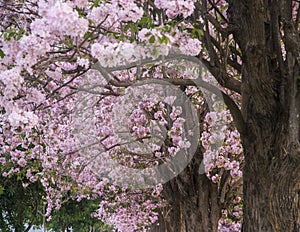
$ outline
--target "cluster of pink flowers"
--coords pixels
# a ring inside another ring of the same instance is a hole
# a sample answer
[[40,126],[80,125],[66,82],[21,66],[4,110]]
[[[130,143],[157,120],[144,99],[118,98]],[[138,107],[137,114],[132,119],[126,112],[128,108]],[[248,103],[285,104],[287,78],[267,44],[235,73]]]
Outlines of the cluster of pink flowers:
[[194,5],[195,1],[193,0],[170,0],[172,1],[164,0],[155,0],[154,3],[157,7],[166,10],[167,17],[173,18],[181,14],[185,18],[191,15],[194,11]]
[[70,6],[66,3],[57,1],[53,2],[39,1],[38,5],[39,9],[38,13],[43,17],[40,19],[36,19],[31,26],[32,30],[34,34],[38,34],[42,33],[46,37],[45,31],[49,33],[48,35],[55,35],[59,36],[68,35],[74,38],[77,37],[82,37],[88,30],[88,20],[80,17],[77,11],[76,11]]
[[242,175],[240,164],[244,160],[242,146],[240,140],[240,136],[237,130],[231,125],[233,120],[228,110],[221,110],[207,113],[205,120],[205,129],[201,136],[202,145],[206,150],[204,154],[204,160],[205,170],[208,176],[212,181],[216,183],[220,181],[220,175],[219,171],[223,169],[229,171],[233,179],[239,179]]
[[[106,199],[100,202],[100,206],[93,216],[105,221],[108,224],[117,227],[120,231],[125,232],[129,232],[138,230],[141,231],[147,231],[148,227],[158,220],[158,209],[163,207],[164,203],[160,197],[161,186],[157,186],[155,190],[150,191],[148,190],[144,191],[138,190],[132,192],[128,192],[120,190],[115,187],[111,186],[110,189],[112,192],[120,191],[117,197],[117,201],[114,199]],[[152,198],[145,199],[148,194]],[[111,196],[116,195],[113,192]]]
[[118,0],[116,1],[111,1],[110,3],[106,2],[104,3],[100,3],[99,6],[95,7],[89,12],[87,17],[92,20],[95,24],[102,21],[107,17],[107,18],[104,23],[104,26],[108,28],[115,27],[121,22],[130,22],[128,21],[136,22],[141,19],[144,13],[143,9],[137,6],[137,5],[133,0],[127,1]]
[[[122,112],[122,106],[127,109],[129,103],[125,104],[125,100],[118,103],[121,106],[116,106],[117,114],[122,117],[117,118],[118,121],[123,121],[123,125],[115,126],[115,133],[118,131],[125,131],[128,126],[129,130],[127,134],[126,139],[123,140],[124,132],[117,136],[121,145],[124,141],[124,145],[111,151],[117,156],[121,163],[126,164],[132,167],[143,165],[150,167],[160,164],[164,160],[168,160],[173,157],[182,149],[189,148],[191,144],[187,139],[186,135],[184,132],[185,119],[181,117],[182,112],[181,107],[172,105],[176,97],[174,96],[173,100],[166,99],[165,101],[161,101],[157,96],[153,96],[150,98],[146,97],[137,103],[133,111],[129,113],[128,117],[124,118],[125,113]],[[125,142],[129,140],[133,140],[130,144]],[[131,151],[137,155],[130,154]],[[143,156],[138,156],[138,154],[143,154]]]
[[188,55],[193,56],[197,56],[201,51],[202,47],[201,43],[198,39],[186,38],[188,39],[184,39],[180,42],[180,46],[179,48],[182,53]]
[[120,42],[116,43],[106,43],[102,44],[98,43],[94,43],[91,48],[91,52],[92,56],[96,58],[102,66],[107,67],[115,67],[121,65],[126,65],[126,64],[135,62],[139,59],[141,58],[138,51],[136,50],[140,49],[134,45],[134,44],[126,42]]
[[219,220],[218,229],[221,232],[239,232],[241,231],[242,223],[242,218],[243,214],[241,202],[241,197],[235,197],[237,198],[233,199],[232,204],[229,208],[222,211],[222,218]]
[[218,104],[216,111],[208,112],[204,121],[204,131],[201,136],[202,145],[205,149],[204,160],[203,159],[206,174],[213,182],[218,184],[219,188],[223,177],[224,172],[228,172],[230,176],[228,183],[231,189],[232,188],[236,195],[228,209],[223,210],[222,218],[219,221],[219,231],[235,231],[237,232],[241,230],[241,222],[243,213],[242,210],[241,197],[242,193],[240,187],[242,176],[242,164],[244,159],[242,146],[241,144],[239,132],[233,126],[233,120],[228,110],[224,109]]
[[4,85],[3,92],[4,98],[5,98],[9,100],[17,96],[18,94],[18,90],[21,88],[22,84],[24,81],[23,77],[20,74],[20,69],[18,68],[12,68],[14,69],[7,70],[0,72],[0,80],[3,85]]

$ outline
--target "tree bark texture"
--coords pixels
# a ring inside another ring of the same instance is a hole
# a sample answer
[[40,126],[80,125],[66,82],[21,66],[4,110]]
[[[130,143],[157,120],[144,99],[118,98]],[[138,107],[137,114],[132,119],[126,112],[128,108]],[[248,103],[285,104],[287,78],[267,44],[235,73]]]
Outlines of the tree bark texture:
[[[233,0],[230,5],[229,12],[229,20],[236,29],[234,37],[240,46],[243,60],[242,77],[242,113],[246,129],[241,135],[245,153],[245,165],[243,173],[244,187],[244,215],[242,232],[300,232],[300,156],[299,133],[299,88],[296,83],[299,76],[300,39],[297,30],[298,25],[294,25],[291,16],[292,1]],[[280,35],[280,29],[284,32],[283,41],[285,45],[286,55],[282,54]]]
[[221,216],[221,205],[219,201],[219,193],[217,184],[212,183],[206,176],[205,174],[199,174],[199,166],[202,160],[202,154],[196,154],[191,163],[180,175],[164,185],[163,196],[167,201],[168,205],[158,221],[159,225],[153,225],[149,232],[217,232],[218,225],[218,221]]

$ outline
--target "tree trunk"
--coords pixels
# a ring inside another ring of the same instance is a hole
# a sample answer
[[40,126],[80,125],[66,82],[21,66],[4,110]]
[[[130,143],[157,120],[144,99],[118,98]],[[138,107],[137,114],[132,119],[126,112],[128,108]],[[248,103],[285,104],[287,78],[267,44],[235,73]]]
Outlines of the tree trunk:
[[168,206],[161,215],[158,222],[159,225],[153,225],[149,232],[217,232],[218,226],[218,221],[221,216],[221,207],[219,203],[218,192],[218,186],[210,181],[205,174],[199,174],[199,169],[202,159],[202,153],[199,148],[198,154],[197,152],[188,167],[178,176],[164,185],[163,195],[168,203]]
[[[300,206],[299,202],[300,190],[300,167],[299,152],[292,149],[290,151],[283,147],[282,141],[274,141],[279,143],[273,148],[269,148],[269,146],[261,143],[260,148],[256,145],[249,146],[245,155],[245,161],[249,165],[245,165],[244,174],[244,216],[243,231],[274,232],[300,232]],[[263,156],[270,157],[267,159],[263,159]],[[297,154],[298,158],[295,157]]]
[[[242,84],[242,112],[247,130],[241,133],[245,154],[245,165],[243,173],[244,187],[244,215],[242,231],[247,232],[300,232],[300,156],[299,133],[299,106],[296,82],[299,72],[300,44],[293,46],[298,41],[291,41],[295,36],[291,22],[291,1],[232,0],[228,11],[229,19],[235,29],[234,36],[241,49],[243,61]],[[284,29],[284,37],[286,56],[282,55],[281,40],[282,33]]]

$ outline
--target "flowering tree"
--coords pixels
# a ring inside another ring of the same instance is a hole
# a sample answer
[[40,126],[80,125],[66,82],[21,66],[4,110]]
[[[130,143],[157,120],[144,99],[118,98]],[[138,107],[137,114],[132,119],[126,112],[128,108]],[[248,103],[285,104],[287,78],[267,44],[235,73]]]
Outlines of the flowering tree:
[[[0,73],[1,95],[1,173],[4,178],[17,177],[25,188],[37,182],[42,183],[47,210],[45,214],[50,221],[52,209],[59,210],[63,201],[70,199],[101,198],[99,209],[92,215],[123,231],[151,230],[188,231],[231,231],[240,229],[241,206],[244,205],[243,231],[297,231],[300,225],[298,220],[299,164],[299,66],[299,1],[275,1],[266,3],[261,1],[173,0],[138,1],[130,0],[95,1],[33,1],[1,1],[1,60]],[[243,204],[241,200],[242,166],[244,166],[243,189]],[[207,90],[213,92],[212,96],[206,94]],[[226,105],[219,103],[222,97]],[[162,81],[168,85],[167,91]],[[209,73],[200,64],[204,64]]]

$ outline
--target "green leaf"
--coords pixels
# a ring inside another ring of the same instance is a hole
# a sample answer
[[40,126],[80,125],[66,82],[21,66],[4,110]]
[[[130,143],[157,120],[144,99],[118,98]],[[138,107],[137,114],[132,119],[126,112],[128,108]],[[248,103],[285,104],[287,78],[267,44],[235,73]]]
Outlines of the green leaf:
[[196,31],[199,36],[199,37],[204,36],[204,34],[203,30],[199,29],[196,29]]
[[91,9],[95,7],[98,7],[100,2],[100,0],[95,0],[92,6],[91,5]]
[[84,11],[82,9],[76,8],[77,11],[79,16],[81,17],[84,16]]
[[152,18],[151,18],[144,16],[144,18],[143,16],[139,22],[139,26],[140,25],[144,28],[149,28],[147,29],[152,28],[153,28],[154,25],[153,24]]
[[17,33],[11,29],[9,29],[5,31],[4,34],[4,38],[7,42],[8,41]]
[[141,18],[140,23],[142,24],[146,24],[152,21],[151,19],[145,16]]
[[131,29],[131,35],[132,35],[136,34],[134,33],[137,32],[139,29],[137,24],[132,24]]
[[129,23],[125,25],[124,30],[124,31],[128,31],[131,27],[131,25],[133,24]]
[[4,192],[5,188],[1,185],[0,186],[0,195],[4,194]]
[[154,57],[158,57],[158,51],[156,47],[155,47],[153,51],[153,53]]
[[84,39],[86,40],[90,37],[91,33],[90,32],[86,32],[84,35]]
[[0,57],[2,58],[6,57],[5,56],[4,52],[0,49]]
[[25,33],[25,30],[22,28],[20,28],[20,30],[17,35],[16,39],[19,40],[20,40]]
[[94,22],[90,19],[88,19],[88,22],[89,26],[94,24]]
[[125,41],[126,36],[123,34],[122,34],[119,36],[119,40],[123,42]]
[[71,39],[67,39],[66,41],[66,45],[71,48],[73,47],[73,40]]
[[163,33],[162,38],[162,43],[168,44],[170,42],[169,38],[165,35]]
[[168,25],[167,25],[163,27],[162,30],[162,31],[170,33],[172,29],[173,28]]
[[192,39],[193,38],[198,38],[204,35],[204,32],[200,29],[193,28],[191,32]]
[[155,37],[156,36],[152,35],[149,40],[149,43],[152,44],[155,42]]

